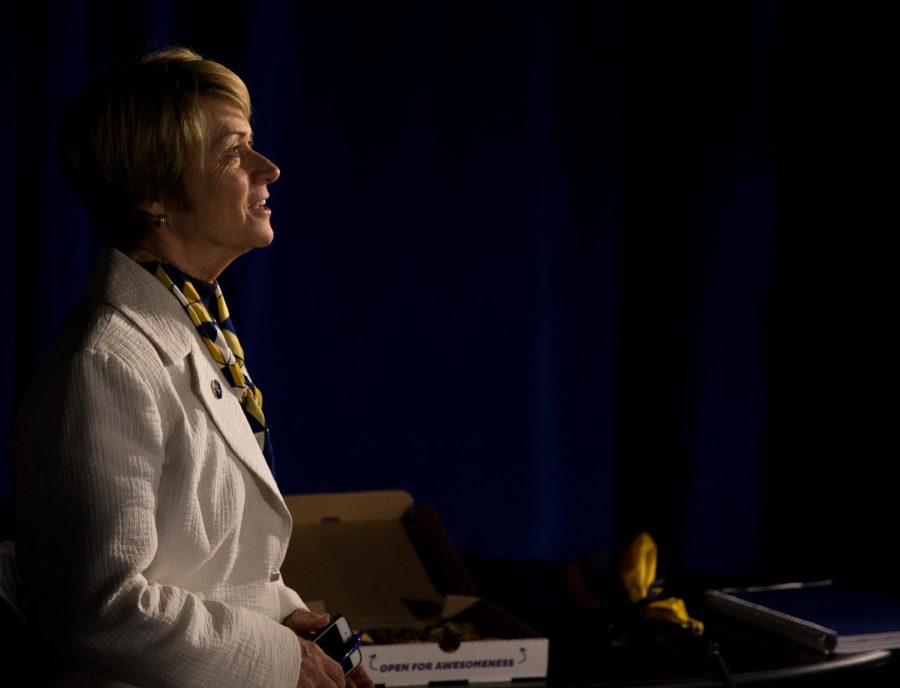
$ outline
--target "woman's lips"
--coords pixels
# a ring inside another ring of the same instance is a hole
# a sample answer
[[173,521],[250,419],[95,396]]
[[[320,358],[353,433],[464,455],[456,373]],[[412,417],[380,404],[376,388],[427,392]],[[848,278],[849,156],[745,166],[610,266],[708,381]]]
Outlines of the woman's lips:
[[248,207],[252,213],[257,214],[267,215],[271,214],[271,209],[266,206],[266,199],[263,199],[253,204]]

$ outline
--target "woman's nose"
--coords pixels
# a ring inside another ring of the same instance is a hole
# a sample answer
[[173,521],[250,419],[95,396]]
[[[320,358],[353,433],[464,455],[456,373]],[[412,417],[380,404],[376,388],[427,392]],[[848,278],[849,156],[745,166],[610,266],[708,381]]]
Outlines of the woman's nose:
[[254,179],[260,183],[265,184],[274,183],[280,176],[280,170],[273,162],[263,155],[255,151],[257,158],[254,170]]

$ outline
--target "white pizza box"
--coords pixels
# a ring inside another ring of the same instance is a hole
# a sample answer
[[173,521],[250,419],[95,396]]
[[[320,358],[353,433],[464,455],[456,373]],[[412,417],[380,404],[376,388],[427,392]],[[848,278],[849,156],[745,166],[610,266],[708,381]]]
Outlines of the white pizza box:
[[[377,630],[400,637],[408,631],[433,633],[427,641],[365,644],[361,647],[365,666],[375,683],[387,686],[422,685],[434,682],[496,682],[547,677],[548,640],[493,604],[477,596],[470,575],[431,506],[416,506],[410,493],[400,490],[287,495],[285,499],[293,518],[293,530],[282,572],[285,582],[299,592],[312,610],[345,615],[355,630]],[[466,639],[465,631],[474,625],[483,639]]]

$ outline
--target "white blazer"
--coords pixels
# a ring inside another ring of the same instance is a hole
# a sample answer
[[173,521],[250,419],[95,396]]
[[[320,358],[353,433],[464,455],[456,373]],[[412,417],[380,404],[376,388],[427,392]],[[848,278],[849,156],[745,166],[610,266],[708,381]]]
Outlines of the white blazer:
[[82,302],[39,369],[20,407],[14,450],[17,469],[17,563],[26,587],[30,629],[37,640],[35,664],[52,674],[54,685],[120,685],[190,687],[297,686],[301,660],[299,642],[281,620],[304,602],[281,581],[279,570],[289,541],[292,520],[236,396],[211,357],[181,305],[152,275],[119,251],[103,252]]

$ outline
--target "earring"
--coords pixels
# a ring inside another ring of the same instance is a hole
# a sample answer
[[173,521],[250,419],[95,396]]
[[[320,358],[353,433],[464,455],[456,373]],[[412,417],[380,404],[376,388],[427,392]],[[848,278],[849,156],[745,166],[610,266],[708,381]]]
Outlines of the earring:
[[154,216],[152,221],[154,225],[158,228],[162,228],[163,226],[167,225],[168,220],[165,214],[159,214]]

